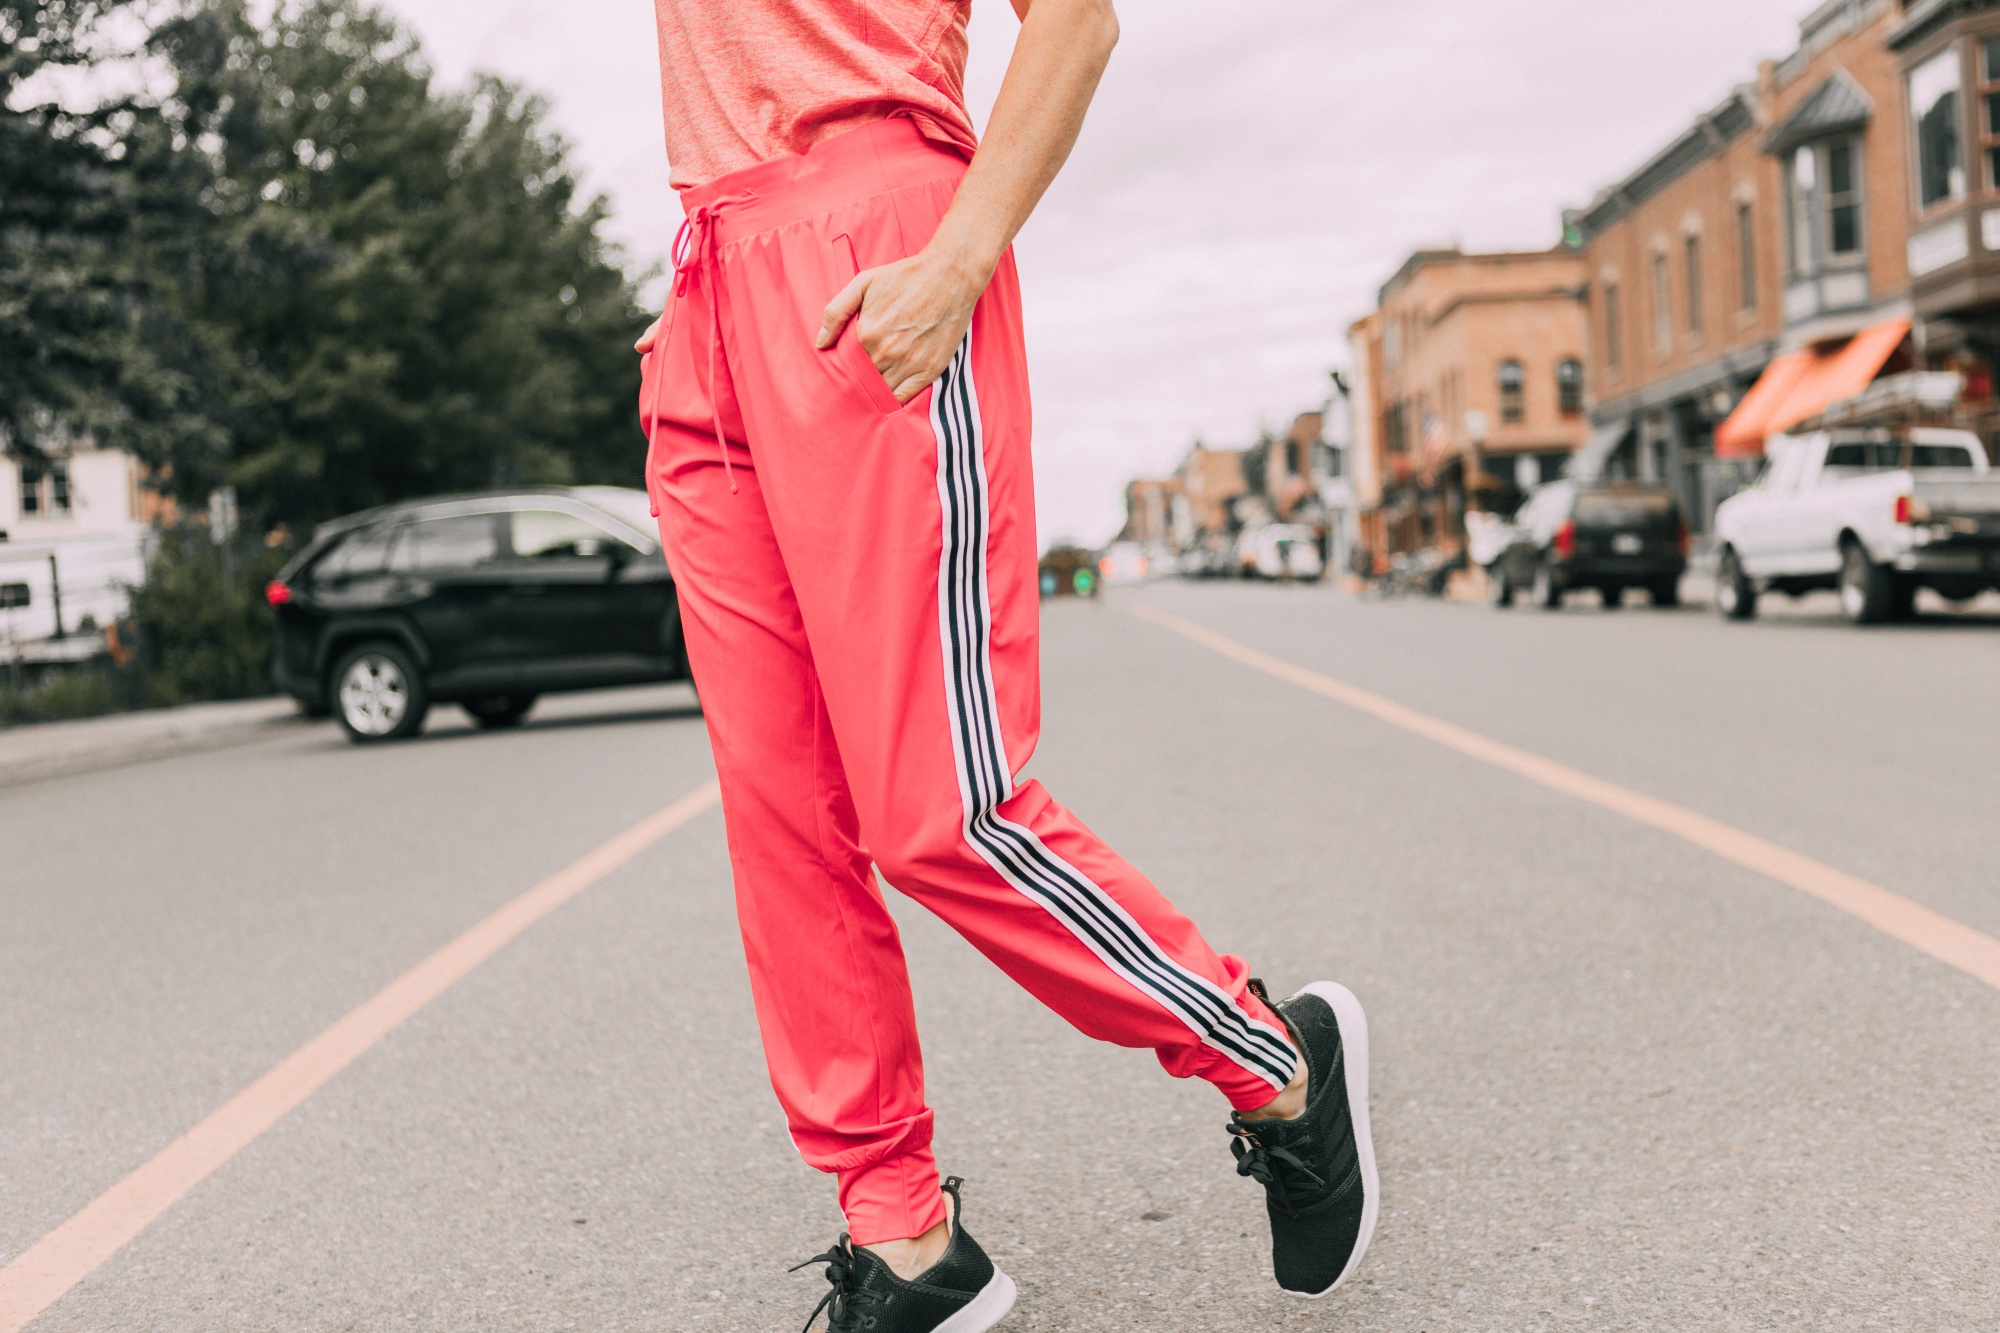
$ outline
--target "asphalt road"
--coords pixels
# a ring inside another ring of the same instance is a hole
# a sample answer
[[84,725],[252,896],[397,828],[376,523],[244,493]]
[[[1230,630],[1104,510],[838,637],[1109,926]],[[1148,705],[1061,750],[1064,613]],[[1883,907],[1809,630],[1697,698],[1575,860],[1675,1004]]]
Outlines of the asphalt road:
[[[1303,1305],[1270,1287],[1259,1192],[1233,1175],[1218,1098],[1164,1077],[1148,1054],[1097,1047],[1056,1020],[920,910],[903,910],[946,1169],[968,1176],[967,1222],[1022,1285],[1010,1330],[1994,1330],[2000,1318],[2000,993],[1788,887],[1248,669],[1128,613],[1138,597],[1269,653],[1776,841],[2000,935],[1994,760],[2000,753],[2000,619],[1976,615],[1861,632],[1816,604],[1745,627],[1699,612],[1490,610],[1280,587],[1160,585],[1046,613],[1046,738],[1031,770],[1278,989],[1333,976],[1371,1008],[1384,1216],[1364,1274],[1330,1301]],[[731,909],[720,817],[711,810],[559,910],[389,1036],[195,1190],[34,1324],[34,1330],[794,1330],[825,1287],[813,1270],[786,1275],[839,1229],[828,1184],[797,1162],[763,1077]],[[473,734],[445,709],[416,743],[358,750],[329,727],[288,728],[244,745],[0,791],[0,1263],[23,1250],[284,1057],[469,924],[711,777],[702,721],[684,689],[559,700],[517,733]]]

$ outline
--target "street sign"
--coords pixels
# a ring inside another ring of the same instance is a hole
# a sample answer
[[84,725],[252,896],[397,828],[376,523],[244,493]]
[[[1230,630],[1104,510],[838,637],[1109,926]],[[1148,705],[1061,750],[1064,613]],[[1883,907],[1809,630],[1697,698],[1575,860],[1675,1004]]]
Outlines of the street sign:
[[236,493],[233,487],[224,486],[211,491],[208,503],[208,515],[210,536],[212,543],[219,546],[226,545],[234,538],[238,524]]

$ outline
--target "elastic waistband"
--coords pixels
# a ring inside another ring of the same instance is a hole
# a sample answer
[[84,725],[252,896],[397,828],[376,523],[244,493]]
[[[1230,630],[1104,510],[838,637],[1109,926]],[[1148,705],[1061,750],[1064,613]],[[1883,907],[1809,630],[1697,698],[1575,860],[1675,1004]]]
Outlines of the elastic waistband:
[[682,208],[690,217],[706,209],[719,244],[824,214],[888,191],[961,176],[968,164],[961,148],[931,139],[913,120],[897,116],[828,138],[804,154],[782,157],[734,172],[681,193]]

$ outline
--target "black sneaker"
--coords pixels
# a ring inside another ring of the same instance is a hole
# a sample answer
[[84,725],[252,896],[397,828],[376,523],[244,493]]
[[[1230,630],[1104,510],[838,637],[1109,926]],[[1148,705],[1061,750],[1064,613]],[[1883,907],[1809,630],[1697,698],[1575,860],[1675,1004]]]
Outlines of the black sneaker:
[[[1235,1114],[1229,1127],[1239,1172],[1264,1184],[1272,1231],[1275,1276],[1283,1289],[1310,1298],[1324,1297],[1344,1283],[1357,1267],[1373,1233],[1379,1206],[1378,1177],[1369,1126],[1367,1026],[1362,1007],[1349,989],[1331,982],[1318,982],[1273,1007],[1284,1020],[1309,1066],[1307,1109],[1298,1119],[1246,1122]],[[1260,982],[1251,983],[1261,998],[1265,998]]]
[[824,1262],[831,1290],[809,1316],[804,1329],[809,1331],[822,1310],[828,1311],[828,1333],[983,1333],[999,1322],[1013,1307],[1016,1295],[1014,1282],[997,1268],[961,1224],[960,1178],[946,1180],[942,1189],[951,1196],[951,1242],[940,1260],[916,1279],[905,1282],[883,1260],[842,1234],[830,1250],[792,1269]]

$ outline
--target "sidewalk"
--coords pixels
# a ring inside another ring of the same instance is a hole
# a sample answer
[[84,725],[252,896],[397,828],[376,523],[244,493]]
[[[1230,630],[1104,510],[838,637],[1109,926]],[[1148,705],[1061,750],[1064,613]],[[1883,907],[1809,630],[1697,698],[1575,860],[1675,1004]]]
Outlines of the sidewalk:
[[29,725],[0,730],[0,788],[54,776],[99,769],[173,753],[247,741],[272,728],[301,720],[295,701],[278,697],[183,706],[68,722]]

